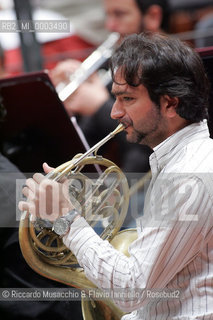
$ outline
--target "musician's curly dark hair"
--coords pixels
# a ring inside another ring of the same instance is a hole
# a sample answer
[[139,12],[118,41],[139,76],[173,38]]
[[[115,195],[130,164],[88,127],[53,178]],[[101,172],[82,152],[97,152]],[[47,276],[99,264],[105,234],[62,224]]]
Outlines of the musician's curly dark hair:
[[160,97],[166,95],[179,98],[179,102],[176,111],[181,117],[192,122],[198,122],[208,117],[209,83],[201,58],[191,47],[177,39],[172,38],[168,36],[150,33],[146,32],[139,35],[132,35],[126,38],[114,54],[111,60],[111,66],[113,81],[115,81],[115,71],[121,66],[125,81],[132,86],[136,86],[143,84],[148,90],[150,98],[156,105],[160,106]]

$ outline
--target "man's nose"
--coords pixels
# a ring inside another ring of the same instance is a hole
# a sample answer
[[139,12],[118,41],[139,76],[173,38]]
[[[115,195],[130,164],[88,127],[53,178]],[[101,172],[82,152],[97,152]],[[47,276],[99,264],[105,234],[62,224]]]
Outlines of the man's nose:
[[119,32],[118,28],[119,30],[118,25],[116,19],[110,16],[109,16],[107,17],[106,18],[105,23],[105,27],[108,31],[113,32]]
[[114,101],[116,102],[114,103],[111,111],[111,118],[113,119],[117,119],[117,120],[122,118],[122,116],[123,118],[125,114],[124,107],[123,109],[121,105],[118,101]]

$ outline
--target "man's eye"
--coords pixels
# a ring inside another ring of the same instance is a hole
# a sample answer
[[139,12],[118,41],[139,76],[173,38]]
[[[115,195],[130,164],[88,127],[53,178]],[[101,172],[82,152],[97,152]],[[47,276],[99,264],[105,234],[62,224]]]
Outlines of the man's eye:
[[117,18],[120,18],[126,15],[126,13],[125,12],[117,11],[113,13],[115,14],[113,15]]
[[126,101],[130,101],[134,99],[131,97],[124,97],[122,98]]

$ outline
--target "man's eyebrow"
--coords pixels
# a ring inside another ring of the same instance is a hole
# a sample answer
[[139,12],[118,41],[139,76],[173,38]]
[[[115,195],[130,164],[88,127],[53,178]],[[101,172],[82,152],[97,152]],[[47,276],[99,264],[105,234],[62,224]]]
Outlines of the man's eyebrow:
[[114,96],[119,96],[127,94],[130,94],[130,92],[126,91],[120,91],[122,90],[118,91],[114,90],[114,92],[112,89],[111,94]]

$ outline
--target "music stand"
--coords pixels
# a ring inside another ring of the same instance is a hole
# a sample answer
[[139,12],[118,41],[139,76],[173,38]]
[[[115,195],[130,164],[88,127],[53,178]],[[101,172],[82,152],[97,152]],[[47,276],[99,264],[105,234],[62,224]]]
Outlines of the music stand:
[[50,79],[46,72],[36,72],[0,80],[0,103],[6,108],[7,114],[4,120],[0,125],[0,132],[1,152],[8,158],[23,172],[29,172],[42,171],[42,164],[45,160],[49,165],[55,167],[71,159],[77,153],[85,152],[85,148],[78,134],[64,108],[63,104],[60,100]]

